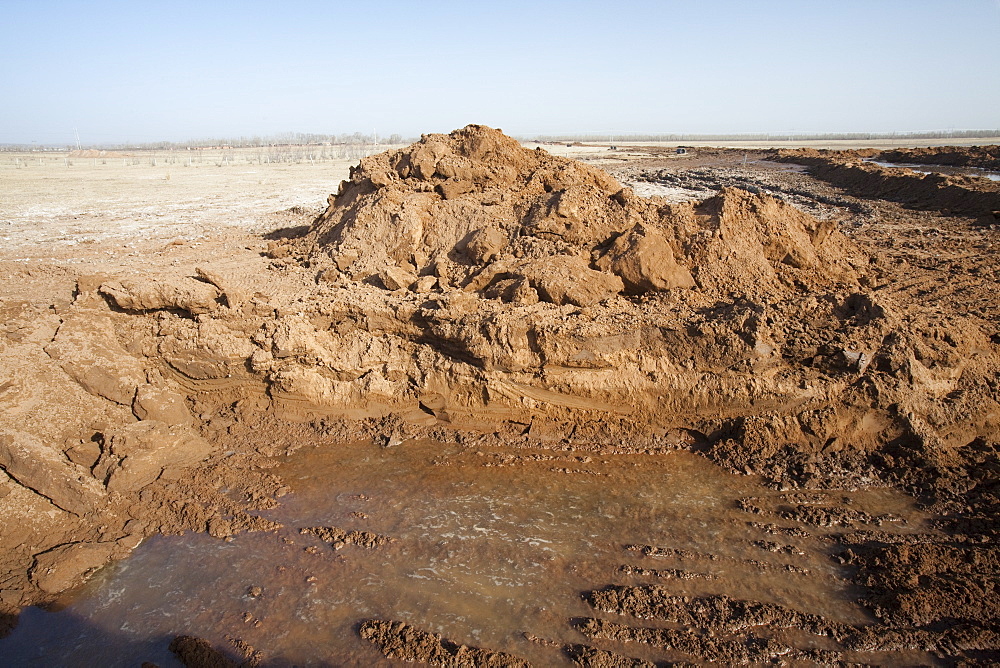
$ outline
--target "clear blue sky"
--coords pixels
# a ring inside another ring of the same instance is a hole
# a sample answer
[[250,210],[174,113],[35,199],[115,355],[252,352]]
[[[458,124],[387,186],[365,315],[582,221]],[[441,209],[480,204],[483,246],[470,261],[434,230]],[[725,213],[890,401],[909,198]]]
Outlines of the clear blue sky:
[[321,2],[297,1],[196,2],[0,0],[0,91],[0,142],[69,143],[76,127],[84,143],[167,140],[296,132],[338,133],[359,131],[412,136],[483,122],[512,134],[666,132],[691,133],[897,131],[998,128],[1000,117],[1000,0],[601,1]]

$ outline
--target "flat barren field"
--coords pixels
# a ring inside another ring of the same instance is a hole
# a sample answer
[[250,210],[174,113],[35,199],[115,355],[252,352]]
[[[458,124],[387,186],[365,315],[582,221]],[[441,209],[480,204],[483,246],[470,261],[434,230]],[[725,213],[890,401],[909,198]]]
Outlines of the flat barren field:
[[104,252],[123,244],[197,240],[230,232],[262,232],[274,227],[272,216],[296,207],[312,211],[323,206],[325,199],[348,174],[349,167],[358,160],[343,158],[260,163],[249,151],[199,151],[194,157],[185,152],[151,152],[128,156],[79,157],[68,154],[0,154],[0,237],[3,257],[70,257],[75,251],[87,256],[91,251]]
[[244,149],[118,153],[0,153],[0,654],[10,665],[71,665],[85,655],[93,665],[505,665],[641,666],[680,663],[827,665],[995,665],[1000,659],[1000,262],[1000,148],[980,145],[693,146],[680,156],[670,144],[521,144],[493,129],[470,126],[404,147]]

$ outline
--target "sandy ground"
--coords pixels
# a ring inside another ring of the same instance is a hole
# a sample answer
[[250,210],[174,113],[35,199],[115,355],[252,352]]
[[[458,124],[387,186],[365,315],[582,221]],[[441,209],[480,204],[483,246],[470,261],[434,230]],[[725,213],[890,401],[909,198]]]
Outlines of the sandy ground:
[[315,210],[347,175],[352,160],[338,160],[299,164],[230,165],[196,164],[192,166],[165,164],[124,165],[118,160],[95,165],[95,160],[75,159],[71,167],[57,161],[17,168],[4,156],[0,161],[0,181],[4,195],[0,199],[0,237],[4,259],[35,259],[58,258],[66,260],[121,253],[125,247],[177,240],[195,242],[210,236],[231,233],[262,232],[275,227],[269,215],[296,207]]

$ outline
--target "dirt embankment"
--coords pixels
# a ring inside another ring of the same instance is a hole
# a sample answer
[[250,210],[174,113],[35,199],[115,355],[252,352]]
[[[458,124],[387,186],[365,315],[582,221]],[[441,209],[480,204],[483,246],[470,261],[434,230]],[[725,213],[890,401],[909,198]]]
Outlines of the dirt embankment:
[[897,167],[885,167],[859,159],[868,156],[855,151],[839,152],[810,149],[786,149],[775,152],[774,160],[807,165],[811,175],[856,196],[893,201],[915,208],[984,217],[985,222],[992,224],[998,220],[997,213],[1000,209],[1000,183],[977,177],[958,175],[922,174],[909,169]]
[[[471,125],[448,135],[428,135],[413,146],[364,159],[303,237],[273,240],[265,268],[234,275],[207,263],[193,277],[154,267],[147,275],[59,276],[51,304],[4,302],[0,404],[6,418],[0,439],[0,510],[4,515],[0,593],[4,612],[50,597],[153,533],[195,529],[219,536],[269,525],[246,510],[267,505],[281,484],[249,466],[253,453],[221,452],[219,447],[275,417],[322,425],[343,417],[343,433],[366,433],[389,445],[416,433],[524,434],[539,441],[590,449],[695,449],[733,471],[762,474],[776,486],[833,488],[895,483],[949,517],[951,538],[932,537],[910,554],[936,554],[946,542],[954,559],[993,565],[997,510],[996,481],[1000,340],[994,326],[953,306],[934,305],[888,288],[908,279],[906,268],[842,235],[833,219],[819,220],[772,196],[728,187],[704,202],[677,204],[638,197],[601,170],[520,146],[494,129]],[[881,597],[871,603],[887,629],[901,619],[934,637],[922,645],[959,655],[1000,649],[987,631],[996,625],[995,607],[976,588],[996,590],[996,576],[977,567],[924,594],[921,577],[941,577],[922,561],[907,581],[888,576],[899,565],[882,536],[858,537],[846,559]],[[951,179],[884,174],[876,165],[816,160],[818,177],[856,179],[878,197],[904,196],[889,186],[898,182],[959,210],[998,195]],[[956,627],[972,630],[970,643],[945,642]],[[962,587],[964,606],[942,605],[954,587]],[[295,427],[287,427],[272,451],[292,446]],[[246,491],[246,504],[218,490],[224,485]],[[921,605],[949,613],[914,618]]]
[[990,170],[1000,170],[1000,146],[994,145],[985,146],[957,147],[950,146],[897,149],[878,153],[878,159],[885,162],[915,164],[938,165],[961,167],[972,167]]

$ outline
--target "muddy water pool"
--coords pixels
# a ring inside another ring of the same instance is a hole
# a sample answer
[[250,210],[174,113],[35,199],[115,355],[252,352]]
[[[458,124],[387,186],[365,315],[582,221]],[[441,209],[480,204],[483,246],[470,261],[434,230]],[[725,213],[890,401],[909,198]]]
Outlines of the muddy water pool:
[[[504,449],[413,441],[389,449],[367,444],[307,446],[278,461],[274,470],[292,490],[264,515],[285,525],[278,532],[238,535],[226,542],[201,533],[149,539],[128,559],[108,567],[50,611],[27,609],[13,634],[0,642],[4,665],[137,666],[148,660],[164,667],[180,665],[166,648],[174,635],[195,634],[239,657],[236,646],[256,648],[264,665],[396,665],[357,635],[358,622],[371,618],[403,621],[461,643],[510,652],[539,665],[569,664],[557,644],[585,642],[569,621],[580,616],[615,617],[593,611],[581,598],[581,592],[613,584],[657,582],[684,594],[724,593],[734,597],[769,601],[851,623],[867,621],[820,535],[796,539],[798,554],[775,554],[754,549],[753,542],[768,537],[748,522],[757,519],[736,507],[740,498],[776,498],[780,493],[760,487],[753,479],[729,475],[697,455],[681,452],[650,455],[604,455],[544,450]],[[301,528],[329,527],[380,534],[392,541],[374,548],[348,544],[337,550]],[[664,582],[621,569],[624,565],[648,569],[683,568],[699,577]],[[866,501],[873,510],[905,510],[906,499],[874,491]],[[688,556],[680,562],[646,556],[632,545],[683,549]],[[810,574],[789,573],[782,565],[792,562]],[[526,640],[526,634],[556,642],[552,645]],[[652,651],[630,646],[633,657]]]

